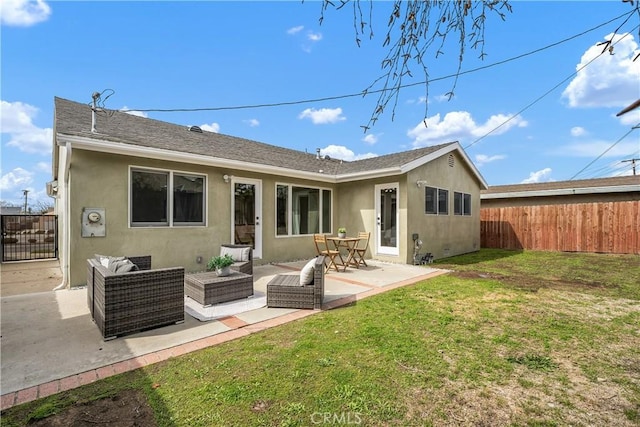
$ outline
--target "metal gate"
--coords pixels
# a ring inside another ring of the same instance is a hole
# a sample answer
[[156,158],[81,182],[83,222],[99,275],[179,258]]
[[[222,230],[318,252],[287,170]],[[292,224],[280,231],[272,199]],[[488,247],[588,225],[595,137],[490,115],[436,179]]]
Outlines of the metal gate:
[[58,246],[57,242],[58,226],[58,219],[57,215],[1,215],[0,218],[2,234],[2,242],[1,246],[2,256],[2,262],[58,258]]

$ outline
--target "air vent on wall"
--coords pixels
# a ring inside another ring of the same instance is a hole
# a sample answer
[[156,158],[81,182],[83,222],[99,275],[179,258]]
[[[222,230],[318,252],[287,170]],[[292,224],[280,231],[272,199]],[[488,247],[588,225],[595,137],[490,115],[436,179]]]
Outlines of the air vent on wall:
[[454,161],[455,159],[453,154],[450,154],[448,157],[448,164],[450,167],[454,167]]
[[199,133],[203,133],[202,129],[198,126],[189,126],[188,129],[189,131]]

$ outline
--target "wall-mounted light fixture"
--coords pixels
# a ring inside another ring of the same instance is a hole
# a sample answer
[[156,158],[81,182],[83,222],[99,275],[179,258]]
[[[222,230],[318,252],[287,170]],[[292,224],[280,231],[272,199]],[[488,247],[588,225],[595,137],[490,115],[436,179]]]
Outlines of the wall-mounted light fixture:
[[419,188],[423,186],[427,185],[428,182],[425,180],[417,180],[416,183],[417,187],[419,187]]
[[225,183],[229,183],[229,181],[235,176],[231,175],[224,174],[223,177],[222,177]]

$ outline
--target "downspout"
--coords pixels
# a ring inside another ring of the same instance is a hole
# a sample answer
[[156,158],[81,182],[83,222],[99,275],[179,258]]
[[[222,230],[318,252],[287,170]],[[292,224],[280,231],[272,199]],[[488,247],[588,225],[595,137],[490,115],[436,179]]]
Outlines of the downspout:
[[54,291],[68,288],[69,282],[70,236],[70,213],[69,183],[71,156],[72,152],[71,145],[63,142],[58,144],[61,151],[64,150],[62,169],[63,169],[62,196],[63,215],[58,216],[62,221],[62,248],[60,249],[63,255],[61,268],[62,274],[62,282],[54,288]]

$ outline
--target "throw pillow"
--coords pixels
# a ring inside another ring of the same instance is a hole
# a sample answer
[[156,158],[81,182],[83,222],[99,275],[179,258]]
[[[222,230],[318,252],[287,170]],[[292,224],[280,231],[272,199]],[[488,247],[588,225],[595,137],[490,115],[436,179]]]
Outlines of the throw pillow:
[[252,247],[240,248],[235,248],[222,246],[220,253],[221,256],[228,254],[233,258],[235,262],[245,262],[249,260],[249,254]]
[[314,258],[308,262],[303,268],[300,273],[300,285],[303,286],[308,285],[312,283],[314,279],[314,272],[316,259]]
[[95,255],[96,260],[100,262],[100,264],[106,268],[109,268],[109,266],[112,262],[121,261],[126,259],[126,257],[122,256],[115,257],[111,256],[108,256],[96,254]]
[[132,271],[138,271],[138,267],[128,259],[124,258],[125,259],[110,261],[109,264],[108,269],[115,273],[124,273]]

